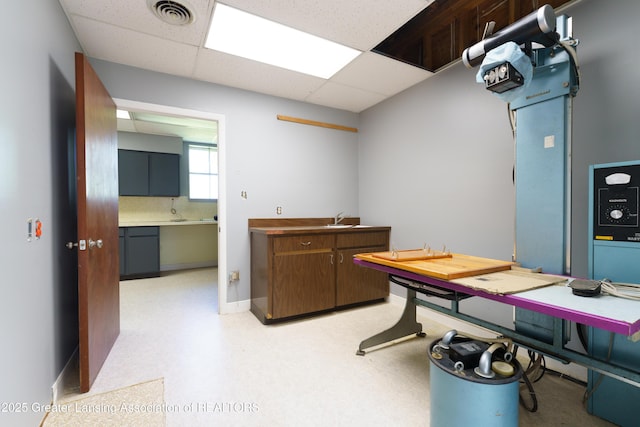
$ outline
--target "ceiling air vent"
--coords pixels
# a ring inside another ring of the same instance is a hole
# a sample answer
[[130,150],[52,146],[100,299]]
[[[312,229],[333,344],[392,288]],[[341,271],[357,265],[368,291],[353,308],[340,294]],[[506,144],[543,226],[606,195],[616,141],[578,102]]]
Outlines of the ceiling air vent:
[[166,23],[173,25],[186,25],[191,23],[195,20],[195,16],[192,12],[191,9],[182,2],[167,0],[148,0],[147,3],[149,7],[157,17]]

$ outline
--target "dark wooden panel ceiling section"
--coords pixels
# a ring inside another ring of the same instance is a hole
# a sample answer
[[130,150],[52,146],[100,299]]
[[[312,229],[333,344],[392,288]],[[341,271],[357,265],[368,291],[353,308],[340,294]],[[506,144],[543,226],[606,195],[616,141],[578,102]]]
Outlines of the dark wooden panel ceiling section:
[[459,58],[465,48],[481,40],[486,22],[495,21],[494,33],[546,4],[556,8],[570,2],[570,0],[437,0],[373,49],[373,51],[434,72]]

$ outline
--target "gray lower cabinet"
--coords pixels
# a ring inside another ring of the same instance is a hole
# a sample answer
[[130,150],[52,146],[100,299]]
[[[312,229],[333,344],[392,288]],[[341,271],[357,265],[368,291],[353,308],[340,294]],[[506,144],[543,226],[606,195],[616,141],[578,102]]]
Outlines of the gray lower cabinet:
[[126,265],[125,258],[126,254],[125,233],[126,228],[120,227],[119,230],[119,257],[120,277],[125,276],[126,272]]
[[148,227],[124,227],[120,229],[120,273],[122,278],[130,278],[151,277],[158,276],[160,272],[159,251],[159,227],[155,226]]

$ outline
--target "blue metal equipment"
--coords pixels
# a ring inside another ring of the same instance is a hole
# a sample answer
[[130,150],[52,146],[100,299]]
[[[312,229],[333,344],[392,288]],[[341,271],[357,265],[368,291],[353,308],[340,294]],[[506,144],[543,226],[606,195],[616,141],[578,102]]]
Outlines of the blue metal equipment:
[[[515,246],[514,260],[521,263],[523,267],[535,269],[539,268],[545,273],[570,274],[570,222],[571,212],[570,197],[572,101],[578,90],[578,76],[575,62],[570,52],[559,45],[552,47],[533,50],[534,71],[532,80],[524,94],[510,102],[510,109],[516,113],[515,137],[516,141],[515,179],[516,195]],[[517,308],[515,314],[517,331],[549,343],[553,341],[554,329],[560,329],[565,343],[569,334],[566,322],[526,310]],[[557,21],[560,41],[573,46],[577,43],[572,39],[570,18],[561,15]]]
[[[535,47],[525,44],[524,50],[530,58],[533,66],[533,75],[528,82],[504,64],[490,63],[483,72],[487,88],[509,102],[509,108],[513,112],[516,146],[515,177],[516,199],[515,240],[514,260],[526,268],[539,269],[545,273],[570,275],[571,191],[571,131],[572,101],[578,90],[579,81],[574,46],[578,43],[572,38],[570,17],[562,16],[557,19],[558,44]],[[592,166],[590,173],[589,270],[592,279],[634,283],[640,283],[640,230],[638,214],[640,179],[640,161]],[[590,369],[588,388],[589,397],[588,412],[623,426],[634,426],[638,424],[632,410],[634,403],[640,401],[640,388],[635,385]],[[636,372],[640,371],[640,344],[626,337],[596,328],[588,328],[588,353],[593,359]],[[515,328],[518,333],[547,343],[568,342],[568,323],[563,320],[520,308],[515,308]],[[549,14],[541,8],[535,17],[541,31],[547,27]],[[517,96],[506,96],[511,88],[519,91]],[[516,75],[503,82],[501,76]]]
[[[571,161],[571,133],[572,99],[577,93],[579,82],[570,18],[558,17],[556,31],[559,43],[535,48],[524,46],[533,63],[533,75],[529,82],[520,83],[518,77],[504,83],[500,81],[500,69],[505,76],[512,73],[501,65],[489,64],[484,78],[487,88],[502,96],[510,89],[526,86],[517,96],[508,98],[510,110],[514,112],[516,149],[515,175],[516,197],[515,248],[514,259],[527,268],[540,269],[546,273],[570,275]],[[592,166],[590,171],[589,272],[591,279],[634,283],[640,283],[640,232],[639,215],[640,162],[621,163]],[[639,425],[632,408],[640,399],[640,387],[589,369],[588,379],[588,412],[623,426]],[[621,335],[590,327],[588,335],[588,356],[608,364],[633,371],[640,371],[640,343]],[[515,328],[518,333],[549,344],[559,339],[565,344],[568,340],[568,323],[562,320],[516,307],[515,314]],[[535,18],[541,31],[547,27],[549,13],[541,8]]]
[[[515,183],[516,187],[516,248],[515,259],[527,268],[540,268],[547,273],[564,274],[569,272],[569,226],[570,210],[570,171],[572,100],[578,89],[577,72],[573,57],[562,43],[548,48],[533,49],[532,60],[535,65],[532,80],[523,95],[510,102],[510,109],[516,113],[515,139],[516,143]],[[576,44],[570,32],[570,18],[561,15],[557,21],[558,40],[571,46]]]
[[[514,176],[516,191],[515,248],[514,259],[524,267],[552,274],[570,275],[571,191],[571,130],[572,102],[580,84],[570,17],[555,17],[553,9],[547,5],[493,35],[489,35],[463,52],[463,62],[470,68],[482,62],[476,80],[509,104],[516,145]],[[496,295],[416,272],[401,265],[388,266],[374,261],[355,258],[356,264],[388,273],[390,280],[408,289],[405,308],[399,321],[390,328],[362,341],[356,354],[364,356],[365,350],[412,334],[423,336],[422,325],[416,321],[416,306],[423,306],[499,333],[521,346],[567,363],[574,362],[589,368],[589,412],[625,426],[632,425],[633,403],[640,401],[640,344],[630,340],[640,338],[637,301],[622,301],[611,294],[585,298],[568,287],[551,286],[513,295]],[[592,278],[640,282],[640,230],[638,226],[638,206],[640,182],[640,162],[592,167],[590,224],[599,224],[590,228],[589,264]],[[462,426],[486,424],[473,416],[477,413],[490,425],[491,412],[481,412],[495,403],[513,402],[512,382],[471,381],[479,372],[489,374],[493,369],[493,352],[482,348],[467,352],[435,351],[437,346],[448,345],[458,332],[452,330],[430,348],[432,425]],[[513,305],[516,313],[515,330],[461,312],[459,302],[474,296]],[[569,322],[591,326],[588,354],[566,348]],[[416,297],[417,293],[449,301],[448,307]],[[477,405],[474,397],[461,402],[459,397],[491,395],[487,404]],[[512,404],[493,409],[501,414],[512,414]],[[518,419],[509,415],[508,425],[517,425]],[[483,352],[480,361],[470,358]],[[626,183],[625,174],[635,177]],[[613,196],[598,199],[605,193]],[[462,368],[457,362],[465,358]],[[586,294],[589,287],[579,289]],[[614,331],[613,340],[607,331]],[[639,300],[640,288],[635,289]]]
[[[595,165],[590,167],[589,196],[589,270],[590,278],[597,280],[608,279],[615,282],[640,284],[640,228],[639,217],[640,161]],[[622,426],[638,426],[637,415],[634,410],[635,404],[640,401],[640,388],[589,370],[588,381],[588,391],[589,395],[588,412]],[[589,327],[588,342],[589,355],[629,369],[640,370],[640,342],[633,342],[628,337]]]
[[[484,59],[476,80],[484,80],[487,88],[509,103],[516,142],[515,169],[516,207],[514,260],[526,268],[537,269],[549,274],[570,274],[570,223],[571,125],[573,97],[578,93],[579,81],[575,53],[577,40],[573,39],[571,18],[564,15],[556,18],[551,7],[547,5],[527,17],[518,28],[525,28],[526,37],[504,37],[501,30],[498,37],[503,43],[512,40],[524,44],[525,61],[507,51],[511,56],[503,58],[493,57],[491,50]],[[569,335],[566,321],[518,308],[515,313],[516,331],[549,344],[560,334],[564,343]],[[501,79],[512,61],[525,77],[521,87],[509,81],[512,92],[495,89],[495,81]],[[470,67],[479,61],[465,60],[479,49],[474,45],[463,52],[463,60]],[[529,62],[533,67],[533,73],[527,77]]]
[[[512,356],[501,344],[491,344],[478,340],[457,336],[457,331],[451,330],[444,335],[442,339],[433,342],[428,351],[430,362],[430,426],[476,426],[509,427],[518,425],[519,415],[519,380],[523,374],[520,365],[510,363]],[[494,352],[500,352],[500,356],[493,356]]]
[[[572,100],[577,93],[579,85],[575,51],[577,40],[573,39],[571,18],[563,15],[556,18],[552,8],[546,5],[509,27],[466,49],[462,56],[466,65],[472,67],[484,58],[476,80],[484,81],[487,88],[509,103],[516,142],[515,176],[516,196],[516,247],[514,259],[527,268],[541,268],[546,272],[554,274],[569,273],[570,164]],[[501,43],[520,44],[520,49],[503,49],[495,40]],[[518,76],[510,79],[513,64],[524,77],[522,81]],[[485,55],[486,46],[496,47]],[[497,57],[491,54],[500,51]]]

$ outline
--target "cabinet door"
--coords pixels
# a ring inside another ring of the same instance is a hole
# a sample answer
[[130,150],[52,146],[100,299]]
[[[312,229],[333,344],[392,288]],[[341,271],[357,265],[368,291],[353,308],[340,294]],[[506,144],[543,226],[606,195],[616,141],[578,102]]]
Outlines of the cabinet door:
[[180,175],[179,171],[180,161],[180,156],[176,154],[156,153],[149,153],[149,183],[148,196],[171,196],[178,197],[180,194]]
[[125,245],[126,269],[126,275],[149,274],[157,274],[159,271],[159,232],[158,227],[131,227],[127,229]]
[[361,267],[355,264],[352,259],[355,254],[362,253],[387,251],[387,246],[378,246],[380,247],[360,248],[338,250],[336,263],[337,267],[336,296],[336,306],[340,306],[386,298],[389,293],[389,281],[386,273],[368,268]]
[[273,318],[279,318],[314,312],[333,308],[335,304],[335,279],[334,256],[333,251],[286,254],[275,254],[274,259],[273,294]]
[[119,195],[124,196],[147,196],[149,184],[149,172],[148,153],[138,151],[122,150],[118,150],[118,155]]
[[123,228],[119,228],[119,252],[120,276],[122,276],[126,274],[125,263],[125,258],[126,254],[125,247],[125,229]]

